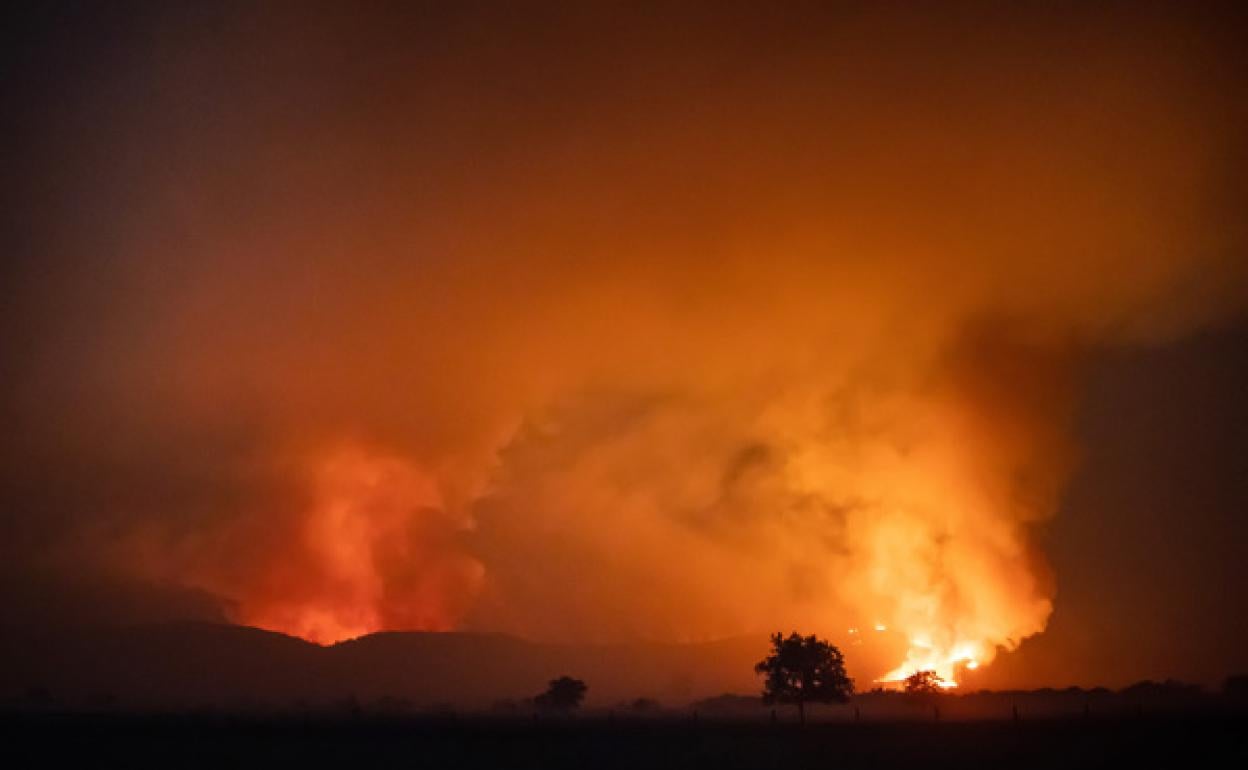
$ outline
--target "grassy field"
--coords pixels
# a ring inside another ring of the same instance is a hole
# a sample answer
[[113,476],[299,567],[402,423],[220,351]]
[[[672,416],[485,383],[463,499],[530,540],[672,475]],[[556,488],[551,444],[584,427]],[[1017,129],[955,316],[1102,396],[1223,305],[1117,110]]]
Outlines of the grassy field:
[[638,720],[579,718],[541,721],[476,718],[414,719],[277,719],[180,716],[13,714],[3,718],[2,749],[8,767],[38,767],[63,759],[82,766],[243,767],[568,768],[669,768],[1020,767],[1248,767],[1248,720],[1236,715],[1208,715],[1188,717],[977,722],[898,722],[796,725],[695,720]]

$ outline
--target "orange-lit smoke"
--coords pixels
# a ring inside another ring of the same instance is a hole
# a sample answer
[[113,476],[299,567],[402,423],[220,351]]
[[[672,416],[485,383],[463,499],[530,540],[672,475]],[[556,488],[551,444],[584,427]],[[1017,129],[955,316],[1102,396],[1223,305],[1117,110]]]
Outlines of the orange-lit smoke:
[[[137,197],[118,227],[114,294],[133,298],[91,331],[108,341],[47,355],[49,370],[30,376],[31,413],[75,398],[56,387],[70,370],[104,416],[129,426],[121,446],[82,437],[72,456],[128,469],[135,481],[89,499],[108,524],[72,541],[131,570],[206,589],[233,602],[235,619],[328,642],[379,629],[494,629],[545,639],[698,639],[792,628],[823,633],[878,624],[906,638],[910,653],[860,677],[932,668],[948,679],[1045,629],[1056,591],[1035,541],[1078,457],[1069,432],[1081,360],[1107,346],[1153,343],[1219,320],[1241,307],[1245,286],[1235,110],[1215,65],[1174,41],[1226,42],[1187,18],[1040,20],[1034,25],[957,15],[923,24],[869,13],[740,25],[730,15],[660,26],[643,18],[437,21],[252,17],[209,46],[200,24],[159,35],[158,68],[118,74],[146,86],[143,104],[108,105],[121,137],[153,122],[140,154],[109,154],[99,175]],[[110,434],[84,415],[81,436]]]
[[455,537],[471,523],[448,518],[432,480],[399,458],[371,455],[357,448],[337,450],[321,460],[312,477],[312,497],[290,536],[293,542],[275,553],[271,563],[258,580],[242,586],[214,585],[210,577],[206,587],[241,597],[236,619],[247,624],[284,631],[316,642],[329,643],[392,627],[432,630],[451,630],[460,618],[481,577],[481,565],[455,547]]

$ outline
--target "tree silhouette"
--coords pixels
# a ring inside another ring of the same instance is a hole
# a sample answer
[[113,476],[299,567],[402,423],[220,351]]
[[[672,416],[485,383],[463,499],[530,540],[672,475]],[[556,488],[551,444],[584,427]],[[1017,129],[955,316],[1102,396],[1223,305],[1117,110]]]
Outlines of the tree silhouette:
[[943,692],[942,684],[944,680],[933,670],[922,670],[915,672],[906,678],[903,683],[905,692],[909,694],[931,694]]
[[537,707],[543,710],[566,712],[570,711],[578,707],[583,699],[588,688],[583,681],[566,676],[549,681],[547,691],[535,697],[534,702]]
[[797,706],[801,723],[805,725],[805,706],[806,702],[844,703],[853,692],[853,681],[847,675],[842,654],[835,646],[812,635],[803,637],[793,631],[787,638],[778,632],[771,636],[772,653],[755,666],[755,673],[766,675],[763,698],[766,703],[791,703]]

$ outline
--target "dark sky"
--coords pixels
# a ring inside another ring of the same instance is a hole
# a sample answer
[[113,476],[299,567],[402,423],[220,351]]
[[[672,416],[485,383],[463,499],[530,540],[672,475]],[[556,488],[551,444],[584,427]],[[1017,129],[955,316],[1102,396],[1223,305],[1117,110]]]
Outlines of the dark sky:
[[1232,3],[959,3],[922,9],[861,3],[632,5],[42,3],[12,12],[5,25],[0,365],[0,550],[9,625],[186,617],[224,618],[326,642],[382,629],[499,630],[539,639],[691,641],[795,626],[842,638],[879,625],[900,647],[855,675],[996,659],[976,676],[995,685],[1119,684],[1147,676],[1211,680],[1248,667],[1244,596],[1248,260],[1244,25]]

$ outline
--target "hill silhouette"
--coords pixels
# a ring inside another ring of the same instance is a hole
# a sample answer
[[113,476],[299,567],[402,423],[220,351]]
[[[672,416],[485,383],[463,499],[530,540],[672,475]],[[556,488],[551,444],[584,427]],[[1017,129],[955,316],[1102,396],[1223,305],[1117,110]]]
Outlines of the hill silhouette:
[[9,702],[34,697],[69,708],[107,702],[133,708],[279,708],[387,700],[423,709],[441,705],[459,708],[485,708],[501,700],[527,698],[540,691],[551,677],[569,672],[591,683],[589,704],[610,704],[643,696],[678,704],[729,690],[752,692],[758,688],[751,667],[765,647],[765,638],[744,637],[700,644],[653,644],[565,645],[536,643],[501,634],[450,632],[383,632],[324,647],[288,635],[240,626],[201,621],[34,631],[6,630],[0,637],[0,697]]
[[[0,630],[0,708],[43,711],[93,711],[210,710],[225,713],[310,711],[431,714],[451,710],[513,714],[555,677],[569,674],[589,683],[589,709],[626,709],[640,698],[667,709],[689,707],[708,716],[765,718],[769,712],[758,696],[761,686],[752,668],[768,648],[765,636],[746,636],[705,643],[549,644],[496,633],[448,632],[382,632],[327,646],[256,628],[200,620],[126,625]],[[1005,718],[1019,708],[1027,716],[1117,715],[1198,709],[1243,703],[1242,684],[1221,694],[1183,683],[1143,681],[1120,690],[1094,689],[983,690],[972,680],[942,702],[942,713],[949,718]],[[844,719],[858,711],[864,718],[926,718],[931,708],[861,682],[851,705],[814,710],[822,718]]]

